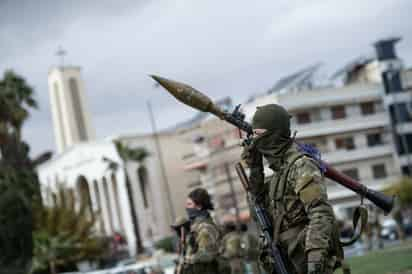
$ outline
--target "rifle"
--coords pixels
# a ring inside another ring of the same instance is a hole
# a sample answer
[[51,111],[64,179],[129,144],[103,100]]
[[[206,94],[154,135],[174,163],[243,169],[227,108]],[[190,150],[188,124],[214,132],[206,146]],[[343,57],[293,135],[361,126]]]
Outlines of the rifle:
[[181,226],[179,232],[179,259],[178,263],[176,267],[175,274],[181,274],[183,270],[184,265],[185,249],[185,240],[186,236],[185,234],[185,230],[184,226]]
[[263,234],[265,241],[268,245],[270,252],[270,256],[273,258],[274,262],[275,273],[280,274],[286,274],[288,273],[285,266],[280,250],[277,245],[278,244],[273,242],[272,231],[273,233],[273,226],[269,217],[265,209],[261,204],[260,200],[256,198],[250,190],[250,184],[242,165],[239,161],[235,166],[236,171],[243,186],[249,198],[254,202],[250,203],[256,217],[256,221]]
[[[177,99],[185,104],[203,112],[211,113],[233,125],[247,134],[245,142],[250,144],[253,134],[253,129],[251,125],[245,121],[245,116],[240,110],[240,105],[236,106],[233,112],[224,111],[218,106],[212,102],[210,98],[188,85],[161,77],[152,75],[151,77],[173,95]],[[373,190],[345,175],[335,169],[325,162],[321,160],[319,151],[315,148],[311,146],[303,144],[298,144],[299,148],[306,154],[308,154],[319,163],[323,173],[326,177],[351,190],[360,195],[362,199],[365,198],[369,200],[386,213],[388,213],[392,210],[394,203],[394,197],[387,196],[381,192]]]

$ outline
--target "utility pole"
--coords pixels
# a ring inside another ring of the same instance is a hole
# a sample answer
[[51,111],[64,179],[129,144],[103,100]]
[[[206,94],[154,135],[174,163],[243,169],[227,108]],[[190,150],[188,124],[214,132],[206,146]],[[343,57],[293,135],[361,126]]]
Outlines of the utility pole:
[[170,210],[171,217],[172,222],[175,220],[176,216],[172,199],[171,198],[170,188],[166,172],[163,155],[162,151],[155,121],[150,101],[147,101],[147,105],[149,113],[151,123],[152,127],[153,135],[155,142],[156,148],[159,158],[159,163],[162,176],[168,202],[168,203]]

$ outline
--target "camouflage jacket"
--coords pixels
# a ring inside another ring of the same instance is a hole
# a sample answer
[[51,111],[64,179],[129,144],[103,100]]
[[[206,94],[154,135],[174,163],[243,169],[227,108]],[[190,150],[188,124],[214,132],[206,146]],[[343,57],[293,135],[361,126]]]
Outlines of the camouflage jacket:
[[186,240],[186,251],[184,260],[185,264],[185,274],[190,273],[212,273],[218,273],[218,267],[217,263],[218,251],[219,231],[216,226],[211,217],[206,218],[202,217],[197,217],[191,225],[191,230]]
[[279,243],[298,273],[305,273],[308,256],[312,256],[312,260],[326,260],[330,266],[335,265],[336,259],[333,254],[332,239],[334,233],[335,217],[332,208],[327,199],[326,187],[323,176],[316,162],[299,151],[296,145],[292,145],[285,153],[283,164],[268,183],[264,183],[263,165],[251,166],[251,184],[255,195],[263,200],[266,208],[271,215],[275,230],[274,237]]
[[247,232],[243,232],[242,234],[241,243],[241,247],[243,251],[245,260],[250,261],[258,260],[260,247],[258,238],[252,234]]
[[240,232],[236,231],[232,231],[223,236],[221,243],[220,253],[223,257],[228,259],[235,258],[240,258],[244,256],[244,253],[242,249],[242,238]]

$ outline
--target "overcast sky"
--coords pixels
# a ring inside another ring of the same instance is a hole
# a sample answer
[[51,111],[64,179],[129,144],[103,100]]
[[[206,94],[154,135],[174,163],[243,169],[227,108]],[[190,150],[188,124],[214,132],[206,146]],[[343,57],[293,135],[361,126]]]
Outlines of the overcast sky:
[[153,88],[153,81],[146,75],[157,74],[186,82],[216,99],[229,95],[237,102],[242,102],[251,94],[264,92],[279,78],[316,62],[324,63],[323,73],[332,73],[355,57],[373,53],[372,43],[378,39],[396,35],[402,36],[403,40],[398,47],[399,56],[404,59],[406,66],[412,66],[412,24],[410,20],[411,0],[339,0],[279,0],[257,1],[227,0],[177,0],[159,1],[113,0],[78,1],[40,0],[36,1],[0,0],[0,72],[10,68],[23,75],[34,88],[41,109],[34,113],[24,129],[24,135],[31,145],[34,152],[55,148],[49,103],[47,81],[48,70],[59,62],[55,54],[59,44],[67,50],[66,64],[81,66],[86,88],[89,109],[98,138],[125,132],[148,132],[150,128],[146,104],[147,100],[151,100],[159,128],[170,126],[195,114],[192,110],[178,103],[163,90]]

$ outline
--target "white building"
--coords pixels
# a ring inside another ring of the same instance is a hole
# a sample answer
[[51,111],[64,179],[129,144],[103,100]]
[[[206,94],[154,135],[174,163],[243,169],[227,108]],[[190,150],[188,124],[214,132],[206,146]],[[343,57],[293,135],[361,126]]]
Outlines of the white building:
[[[158,136],[163,152],[163,159],[165,163],[165,175],[169,180],[164,181],[160,163],[160,159],[153,135],[140,135],[132,134],[118,136],[104,140],[76,144],[71,147],[38,168],[39,179],[42,184],[43,197],[47,197],[47,190],[56,191],[60,183],[64,183],[65,187],[74,189],[77,196],[87,193],[88,199],[94,212],[100,212],[96,228],[100,235],[112,236],[115,232],[125,236],[128,244],[129,254],[133,256],[136,252],[136,227],[145,247],[152,247],[153,243],[171,234],[170,224],[173,220],[173,215],[184,215],[184,201],[187,194],[185,184],[181,182],[185,176],[183,168],[182,155],[190,149],[189,145],[181,142],[171,133],[162,133]],[[150,154],[143,163],[147,171],[145,176],[140,176],[138,171],[141,163],[121,160],[112,140],[118,141],[131,148],[143,148]],[[114,163],[119,167],[115,169],[109,169],[109,163]],[[136,215],[136,220],[133,219],[132,209]],[[126,174],[130,185],[127,185]]]
[[91,124],[91,119],[87,107],[84,84],[82,80],[79,67],[62,66],[53,68],[49,71],[48,80],[50,100],[55,138],[58,152],[61,153],[67,148],[76,143],[95,139],[95,134]]
[[[181,183],[184,173],[182,156],[190,149],[191,145],[180,141],[173,131],[162,132],[155,136],[151,134],[126,134],[113,137],[102,140],[94,141],[94,133],[86,107],[84,87],[80,74],[80,67],[60,67],[49,70],[49,85],[54,129],[58,154],[49,161],[38,167],[38,172],[44,199],[49,190],[56,191],[59,185],[74,189],[77,197],[85,194],[92,210],[99,213],[96,229],[101,235],[111,236],[115,233],[119,233],[126,238],[130,255],[136,254],[137,239],[139,234],[144,247],[150,247],[158,240],[168,236],[172,233],[170,226],[175,216],[184,214],[184,201],[186,196],[185,185]],[[142,163],[121,160],[113,141],[118,141],[129,148],[143,148],[150,154]],[[144,165],[146,170],[145,174],[139,173],[139,167]],[[109,163],[114,164],[118,168],[109,168]],[[161,157],[159,151],[163,152]]]

